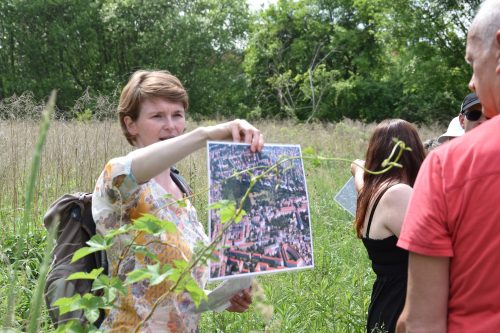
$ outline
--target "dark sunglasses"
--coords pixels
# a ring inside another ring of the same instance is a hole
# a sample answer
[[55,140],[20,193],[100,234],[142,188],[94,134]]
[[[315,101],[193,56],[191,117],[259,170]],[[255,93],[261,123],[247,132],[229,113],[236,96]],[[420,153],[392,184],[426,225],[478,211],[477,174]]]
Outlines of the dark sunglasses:
[[464,114],[467,119],[467,120],[471,121],[475,121],[479,120],[482,114],[482,111],[478,110],[471,110],[469,111],[465,111]]

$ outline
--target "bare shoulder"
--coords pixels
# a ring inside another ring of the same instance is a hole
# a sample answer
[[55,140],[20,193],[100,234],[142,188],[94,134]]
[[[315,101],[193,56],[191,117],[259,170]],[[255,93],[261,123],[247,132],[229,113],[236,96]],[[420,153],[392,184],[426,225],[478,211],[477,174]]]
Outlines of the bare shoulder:
[[408,185],[404,184],[396,184],[387,190],[381,200],[381,205],[385,214],[383,224],[386,229],[391,233],[399,237],[401,229],[412,192],[412,188]]
[[381,204],[391,205],[404,203],[408,202],[412,192],[412,187],[406,184],[400,183],[390,187],[386,192],[381,199]]

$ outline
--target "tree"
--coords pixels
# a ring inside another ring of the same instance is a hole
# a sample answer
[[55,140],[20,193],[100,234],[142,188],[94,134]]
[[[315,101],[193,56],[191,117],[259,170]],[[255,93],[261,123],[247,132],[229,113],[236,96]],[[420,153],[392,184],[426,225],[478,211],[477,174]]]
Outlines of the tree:
[[240,65],[242,58],[241,40],[247,30],[248,10],[246,4],[239,1],[183,0],[165,2],[149,0],[138,1],[126,0],[54,0],[48,1],[6,0],[1,4],[0,25],[0,53],[2,76],[0,83],[1,98],[31,89],[38,98],[44,97],[53,87],[59,90],[58,107],[67,111],[88,87],[92,93],[109,94],[125,83],[132,72],[139,68],[154,69],[166,69],[180,77],[190,91],[192,109],[195,114],[213,115],[218,112],[227,115],[236,110],[245,98],[246,82]]
[[336,120],[346,117],[371,121],[377,121],[390,117],[399,117],[418,122],[447,121],[458,112],[458,106],[465,93],[470,71],[463,59],[466,31],[478,1],[439,1],[407,0],[395,2],[384,0],[305,0],[299,1],[281,0],[260,15],[252,27],[251,38],[245,54],[245,70],[250,79],[257,107],[264,116],[293,117],[299,120]]
[[370,15],[358,8],[356,1],[344,0],[322,0],[294,1],[280,0],[277,5],[264,12],[253,28],[253,37],[247,49],[245,61],[247,74],[252,78],[252,83],[257,99],[257,105],[269,112],[266,116],[292,116],[300,120],[309,120],[316,118],[326,120],[338,120],[345,116],[356,118],[360,115],[358,110],[352,110],[345,102],[346,98],[356,98],[357,94],[350,93],[358,83],[371,79],[373,75],[372,70],[380,61],[382,49],[375,38],[374,29],[375,24]]

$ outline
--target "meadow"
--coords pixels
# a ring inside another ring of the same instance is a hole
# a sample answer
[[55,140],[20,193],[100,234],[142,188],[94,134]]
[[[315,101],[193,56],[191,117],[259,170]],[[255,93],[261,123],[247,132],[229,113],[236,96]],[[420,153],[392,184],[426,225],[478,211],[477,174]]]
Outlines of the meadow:
[[[334,202],[333,197],[350,176],[349,163],[341,161],[328,161],[319,164],[304,160],[311,215],[315,269],[267,275],[256,278],[266,298],[264,304],[256,303],[245,314],[217,313],[204,313],[200,328],[201,332],[364,332],[367,309],[374,277],[365,249],[356,237],[352,224],[353,218]],[[33,199],[33,216],[27,226],[22,221],[25,197],[25,189],[39,128],[37,120],[0,120],[0,259],[0,329],[7,309],[8,280],[12,262],[21,263],[17,272],[16,299],[14,322],[17,330],[24,331],[29,317],[29,306],[38,276],[40,262],[43,256],[47,233],[43,226],[42,217],[49,204],[65,192],[84,191],[91,192],[106,161],[113,157],[125,154],[131,150],[116,121],[52,121],[43,152]],[[289,121],[260,121],[254,122],[263,132],[268,143],[300,144],[302,148],[311,147],[317,155],[352,160],[363,157],[369,137],[375,125],[345,120],[336,124],[326,123],[300,124]],[[201,221],[207,223],[207,167],[205,150],[200,150],[176,165],[198,195],[193,199]],[[419,128],[422,140],[436,136],[443,130],[437,127]],[[52,329],[45,308],[40,318],[40,331],[49,333]],[[199,122],[189,121],[188,129],[215,123],[211,121]],[[20,244],[28,244],[19,254],[16,250]]]

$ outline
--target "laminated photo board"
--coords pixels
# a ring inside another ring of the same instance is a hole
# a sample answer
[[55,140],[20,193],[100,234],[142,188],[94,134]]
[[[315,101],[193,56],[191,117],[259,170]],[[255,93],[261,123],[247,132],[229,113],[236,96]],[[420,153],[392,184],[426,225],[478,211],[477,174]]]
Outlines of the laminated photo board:
[[[245,214],[238,223],[222,223],[221,216],[221,209],[215,208],[209,210],[209,234],[211,241],[217,239],[217,244],[209,264],[211,281],[309,268],[313,268],[313,253],[309,203],[300,145],[266,144],[260,153],[252,153],[248,144],[221,142],[207,142],[208,155],[209,207],[216,203],[232,202],[237,207],[232,211],[237,211],[241,201],[256,176],[266,175],[254,184],[251,191],[242,205]],[[222,216],[225,221],[228,209]],[[276,163],[287,159],[282,163]]]
[[225,280],[212,291],[207,292],[207,300],[202,300],[199,306],[195,310],[196,314],[197,313],[208,311],[222,312],[230,306],[230,300],[236,293],[241,292],[246,289],[252,286],[253,276],[244,276],[236,279],[229,279]]
[[344,185],[339,192],[335,195],[334,200],[344,209],[354,217],[356,213],[357,199],[357,192],[355,188],[354,177],[350,177],[348,181]]

